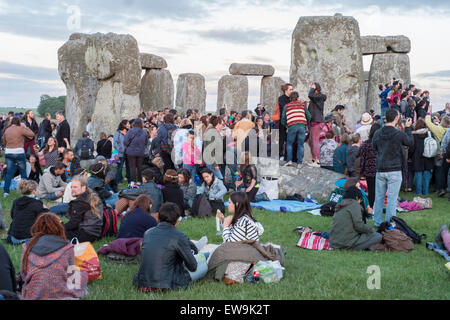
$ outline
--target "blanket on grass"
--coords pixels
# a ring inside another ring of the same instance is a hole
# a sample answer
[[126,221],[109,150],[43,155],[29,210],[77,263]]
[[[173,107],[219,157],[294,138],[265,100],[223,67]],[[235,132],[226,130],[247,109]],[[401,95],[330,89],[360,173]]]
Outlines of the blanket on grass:
[[[256,209],[272,211],[273,212],[298,212],[321,208],[322,205],[316,202],[308,202],[309,199],[305,199],[305,202],[296,201],[292,200],[276,200],[255,202],[251,202],[250,205]],[[228,202],[229,201],[225,202],[225,206],[229,205]]]
[[301,233],[300,237],[297,243],[297,246],[305,249],[316,250],[332,250],[332,249],[329,244],[329,240],[319,235],[317,235],[313,234],[318,232],[316,231],[314,232],[305,232]]

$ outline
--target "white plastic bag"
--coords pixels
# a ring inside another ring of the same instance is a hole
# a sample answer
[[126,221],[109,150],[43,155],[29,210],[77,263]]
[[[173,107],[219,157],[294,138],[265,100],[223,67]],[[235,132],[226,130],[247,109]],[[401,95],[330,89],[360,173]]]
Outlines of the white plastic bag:
[[260,185],[259,189],[257,193],[258,194],[266,193],[266,194],[270,200],[277,200],[279,196],[278,179],[276,180],[268,180],[263,177],[262,177],[260,182],[259,185]]
[[282,279],[283,275],[283,271],[285,268],[281,266],[280,262],[278,260],[274,261],[260,261],[256,263],[253,267],[253,272],[258,269],[260,279],[265,283],[279,282]]

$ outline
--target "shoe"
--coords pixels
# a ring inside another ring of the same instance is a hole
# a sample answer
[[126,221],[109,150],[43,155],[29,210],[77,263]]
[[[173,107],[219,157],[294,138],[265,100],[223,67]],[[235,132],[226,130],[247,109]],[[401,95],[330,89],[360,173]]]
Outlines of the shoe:
[[280,157],[280,161],[284,161],[284,157]]
[[446,193],[446,191],[444,190],[440,190],[438,193],[438,197],[441,197],[445,195]]
[[296,227],[293,231],[294,232],[296,232],[300,234],[304,232],[309,233],[313,232],[312,227],[308,226],[304,227],[306,226],[300,226]]
[[298,164],[297,167],[297,169],[302,169],[303,168],[303,164]]
[[448,226],[445,224],[443,224],[440,228],[438,233],[437,233],[435,238],[435,242],[438,243],[442,244],[443,242],[442,235],[441,237],[442,232],[446,230],[448,231]]
[[4,193],[3,196],[5,198],[7,198],[9,195],[9,193]]
[[309,163],[306,164],[311,167],[320,168],[320,165],[313,161]]
[[293,165],[292,161],[287,162],[284,166],[288,167],[286,166],[292,166]]

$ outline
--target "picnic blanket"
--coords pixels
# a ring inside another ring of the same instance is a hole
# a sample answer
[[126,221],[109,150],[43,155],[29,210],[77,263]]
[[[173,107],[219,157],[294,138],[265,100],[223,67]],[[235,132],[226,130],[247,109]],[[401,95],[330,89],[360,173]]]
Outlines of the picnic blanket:
[[297,246],[305,249],[314,250],[332,250],[332,249],[329,244],[329,240],[319,235],[315,235],[317,232],[302,232],[299,239],[297,243]]
[[436,252],[443,257],[446,261],[450,262],[450,253],[448,252],[443,244],[429,242],[429,243],[425,244],[428,249]]
[[[305,199],[305,202],[296,201],[292,200],[277,200],[254,202],[249,203],[251,206],[257,209],[266,210],[276,212],[298,212],[321,208],[322,205],[314,201],[309,199]],[[229,205],[227,200],[227,202],[225,202],[225,206]]]

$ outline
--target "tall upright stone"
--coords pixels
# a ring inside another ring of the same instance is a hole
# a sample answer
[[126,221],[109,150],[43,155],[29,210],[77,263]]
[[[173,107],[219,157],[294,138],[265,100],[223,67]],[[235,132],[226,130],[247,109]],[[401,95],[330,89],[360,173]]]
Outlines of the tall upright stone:
[[346,105],[347,109],[346,116],[348,123],[355,123],[365,109],[363,98],[363,84],[364,86],[360,33],[358,22],[353,17],[338,15],[332,16],[322,16],[300,17],[292,35],[290,81],[303,99],[308,99],[309,82],[319,82],[323,91],[327,96],[324,113],[328,113],[338,104]]
[[94,139],[99,138],[99,133],[103,131],[110,133],[114,132],[121,119],[135,117],[139,112],[140,105],[139,100],[141,69],[139,58],[139,51],[137,41],[130,35],[126,35],[110,33],[106,34],[99,33],[89,34],[73,33],[69,39],[58,51],[58,70],[61,78],[66,85],[67,93],[65,113],[71,129],[71,140],[75,141],[80,138],[87,124],[87,117],[92,117]]
[[221,77],[218,84],[217,110],[226,106],[228,110],[242,111],[248,109],[248,95],[249,91],[248,86],[248,80],[246,76],[234,75],[226,75]]
[[185,73],[179,75],[177,82],[176,105],[182,113],[189,109],[198,109],[202,114],[205,110],[206,104],[206,98],[205,79],[202,75],[194,73]]
[[261,82],[260,97],[260,101],[261,105],[265,108],[267,112],[273,113],[274,110],[280,96],[283,95],[283,91],[281,90],[281,86],[287,83],[279,77],[266,76],[262,78]]
[[381,113],[378,84],[387,84],[392,78],[401,79],[406,86],[411,83],[410,69],[410,61],[407,54],[393,53],[387,53],[385,54],[374,54],[370,70],[368,89],[367,92],[367,109],[374,109],[377,113]]
[[141,106],[144,112],[161,110],[165,108],[173,108],[174,100],[174,83],[170,72],[165,69],[147,69],[141,83],[141,90],[140,94]]

